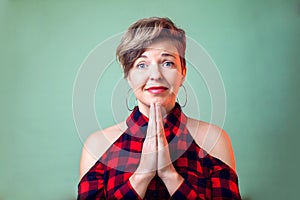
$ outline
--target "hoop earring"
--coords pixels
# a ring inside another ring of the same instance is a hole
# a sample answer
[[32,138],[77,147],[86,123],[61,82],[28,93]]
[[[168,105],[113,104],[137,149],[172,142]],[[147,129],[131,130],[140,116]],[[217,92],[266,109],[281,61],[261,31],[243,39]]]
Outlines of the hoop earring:
[[[185,97],[185,101],[184,104],[180,107],[185,107],[187,103],[188,98],[187,95],[187,91],[184,85],[182,85],[183,90],[184,89]],[[180,105],[179,100],[177,97],[177,101]]]
[[126,99],[125,98],[126,103],[125,101],[126,107],[129,111],[133,111],[134,108],[130,109],[132,108],[129,108],[128,101],[128,96],[130,92],[132,89],[131,87],[127,92]]

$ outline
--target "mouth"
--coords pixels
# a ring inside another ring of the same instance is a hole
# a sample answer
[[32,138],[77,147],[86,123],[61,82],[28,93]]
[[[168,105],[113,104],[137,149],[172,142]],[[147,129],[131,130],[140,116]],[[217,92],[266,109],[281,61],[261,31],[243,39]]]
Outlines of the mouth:
[[145,89],[147,90],[147,91],[153,94],[159,94],[164,92],[168,90],[168,88],[163,86],[153,86]]

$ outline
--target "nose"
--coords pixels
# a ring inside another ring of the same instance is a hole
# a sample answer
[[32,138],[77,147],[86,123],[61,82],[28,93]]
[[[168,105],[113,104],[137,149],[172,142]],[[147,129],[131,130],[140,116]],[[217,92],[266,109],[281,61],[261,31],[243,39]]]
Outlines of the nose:
[[149,78],[150,76],[150,80],[160,80],[162,79],[162,75],[161,70],[158,64],[156,63],[152,63],[154,64],[151,64],[149,72],[150,73]]

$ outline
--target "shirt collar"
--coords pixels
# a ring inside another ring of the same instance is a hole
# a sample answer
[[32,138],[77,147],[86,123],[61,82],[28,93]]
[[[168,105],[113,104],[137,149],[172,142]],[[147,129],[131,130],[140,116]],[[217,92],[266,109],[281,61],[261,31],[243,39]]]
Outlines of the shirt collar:
[[[187,118],[182,112],[180,105],[176,102],[174,107],[167,115],[163,120],[164,122],[164,128],[167,139],[169,143],[176,135],[178,135],[185,129]],[[141,113],[137,105],[129,116],[126,121],[128,128],[126,132],[126,133],[131,135],[132,136],[142,139],[144,139],[147,129],[149,119]]]

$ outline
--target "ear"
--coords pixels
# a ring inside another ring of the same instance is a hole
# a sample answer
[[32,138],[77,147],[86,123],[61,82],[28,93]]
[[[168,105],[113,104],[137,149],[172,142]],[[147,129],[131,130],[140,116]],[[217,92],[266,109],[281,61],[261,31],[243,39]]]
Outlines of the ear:
[[127,75],[126,79],[130,87],[132,88],[132,84],[131,79],[129,75]]
[[181,82],[180,86],[182,86],[185,80],[186,74],[186,67],[184,67],[182,71],[182,75]]

